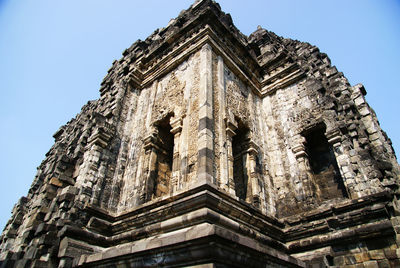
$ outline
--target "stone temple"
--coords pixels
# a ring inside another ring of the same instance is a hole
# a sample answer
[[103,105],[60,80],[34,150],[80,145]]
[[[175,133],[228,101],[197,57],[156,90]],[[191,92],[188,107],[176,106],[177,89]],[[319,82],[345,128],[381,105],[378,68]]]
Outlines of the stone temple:
[[260,27],[249,36],[243,35],[233,24],[230,15],[223,12],[217,3],[210,0],[196,2],[165,27],[157,30],[144,41],[139,40],[123,52],[123,57],[112,65],[101,85],[99,99],[87,103],[79,114],[54,134],[55,143],[40,166],[28,194],[18,201],[1,236],[0,257],[1,267],[311,267],[400,267],[400,236],[399,167],[389,139],[380,127],[374,112],[365,101],[366,91],[361,84],[351,86],[343,74],[331,65],[328,56],[310,44],[280,37]]

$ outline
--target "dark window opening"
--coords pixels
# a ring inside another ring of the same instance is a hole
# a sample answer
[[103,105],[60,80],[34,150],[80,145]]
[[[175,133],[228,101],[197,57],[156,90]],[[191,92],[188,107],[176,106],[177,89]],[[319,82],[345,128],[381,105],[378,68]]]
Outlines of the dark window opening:
[[174,144],[174,136],[171,132],[172,128],[169,123],[169,117],[159,122],[157,126],[158,134],[158,142],[159,148],[157,158],[156,176],[153,193],[155,197],[159,197],[169,193],[170,189],[170,183],[172,175],[173,154]]
[[247,174],[246,165],[244,159],[248,145],[248,135],[249,129],[239,123],[239,127],[236,131],[236,135],[233,137],[232,141],[233,157],[234,161],[233,166],[233,176],[236,196],[243,200],[246,200],[248,183],[248,178]]
[[343,197],[348,197],[340,172],[332,146],[328,142],[327,138],[325,136],[325,126],[323,125],[314,129],[306,134],[305,136],[307,144],[307,151],[309,158],[310,167],[313,174],[313,182],[317,197],[319,197],[320,201]]
[[333,266],[334,264],[334,259],[331,255],[327,255],[325,256],[326,260],[326,264],[330,266]]

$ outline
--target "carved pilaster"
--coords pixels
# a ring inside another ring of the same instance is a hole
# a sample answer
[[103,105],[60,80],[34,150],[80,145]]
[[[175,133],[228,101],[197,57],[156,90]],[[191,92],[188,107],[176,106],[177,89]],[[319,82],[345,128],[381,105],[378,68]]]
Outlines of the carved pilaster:
[[307,157],[308,157],[305,146],[304,144],[300,144],[296,145],[296,146],[292,148],[292,150],[297,160]]
[[343,154],[342,138],[341,131],[338,129],[332,129],[328,131],[326,131],[325,135],[328,140],[328,143],[332,146],[333,150],[340,173],[341,176],[343,180],[343,184],[344,184],[347,195],[351,197],[353,194],[347,185],[349,181],[354,179],[354,175],[351,169],[351,166],[350,159],[347,154]]
[[227,187],[229,193],[234,195],[235,194],[234,175],[233,171],[234,161],[232,143],[233,136],[237,135],[236,134],[235,131],[237,127],[233,122],[227,121],[226,124],[227,128],[226,129],[226,135],[227,139],[226,143],[227,147],[228,175]]
[[145,167],[145,171],[144,173],[146,177],[145,181],[144,186],[141,193],[140,198],[142,202],[148,202],[152,197],[156,175],[157,155],[157,151],[158,147],[156,144],[156,132],[154,132],[148,136],[144,140],[144,146],[146,157],[146,162],[149,164]]
[[219,105],[221,113],[219,117],[218,116],[219,137],[218,136],[220,147],[219,145],[220,151],[219,150],[220,159],[220,174],[218,183],[223,190],[229,193],[228,182],[228,157],[226,145],[227,137],[225,129],[226,129],[225,123],[226,113],[226,97],[225,81],[224,62],[222,57],[218,56],[217,59],[217,71],[216,69],[217,77],[217,81],[216,86],[218,93],[218,98],[217,102]]
[[249,147],[247,151],[247,158],[249,162],[248,165],[248,175],[250,187],[247,188],[251,190],[250,194],[248,190],[246,201],[252,204],[257,207],[260,207],[260,189],[258,181],[258,175],[256,170],[256,166],[258,164],[256,163],[258,151],[258,147],[256,143],[250,140],[249,143]]
[[328,144],[329,143],[335,148],[339,146],[340,146],[341,140],[341,134],[339,129],[334,129],[330,131],[327,131],[325,134],[325,135],[328,140]]
[[313,194],[310,183],[311,176],[310,175],[311,170],[309,162],[308,155],[306,151],[305,142],[306,142],[304,138],[303,139],[303,140],[295,146],[292,149],[293,152],[297,160],[299,168],[299,174],[301,182],[303,186],[304,195],[305,199],[309,199],[312,198]]
[[178,119],[171,118],[170,120],[170,124],[172,128],[171,132],[174,136],[173,160],[172,169],[171,189],[170,190],[171,193],[179,188],[181,184],[180,156],[180,140],[182,131],[183,119],[181,118],[176,118]]
[[215,183],[215,178],[213,173],[214,151],[214,128],[213,105],[213,90],[212,67],[212,49],[209,44],[205,44],[200,51],[200,70],[199,93],[198,99],[199,105],[199,121],[198,144],[198,165],[197,176],[200,183]]

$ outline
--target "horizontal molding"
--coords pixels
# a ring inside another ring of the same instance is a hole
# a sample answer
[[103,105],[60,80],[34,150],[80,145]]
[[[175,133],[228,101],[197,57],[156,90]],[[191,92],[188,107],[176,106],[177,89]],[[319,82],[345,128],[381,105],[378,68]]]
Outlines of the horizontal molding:
[[[149,67],[145,71],[141,71],[137,68],[132,68],[128,76],[128,80],[131,85],[138,89],[143,89],[150,86],[155,80],[159,79],[174,70],[183,62],[202,48],[205,44],[209,44],[213,48],[213,52],[223,58],[224,62],[234,74],[240,78],[245,84],[249,86],[253,93],[261,97],[272,94],[277,90],[285,87],[305,77],[305,73],[299,69],[298,65],[294,63],[280,71],[275,73],[273,76],[268,76],[263,79],[255,75],[254,72],[246,68],[245,62],[237,56],[237,54],[233,51],[219,38],[217,33],[208,24],[189,38],[182,42],[171,51]],[[259,68],[261,73],[263,68],[257,62],[253,63]],[[284,76],[271,83],[273,79],[283,75]],[[140,58],[137,60],[140,65]]]
[[128,212],[117,215],[110,215],[103,210],[93,207],[86,207],[86,211],[93,217],[97,217],[96,224],[102,224],[106,231],[102,233],[89,225],[85,230],[66,225],[59,234],[60,237],[78,238],[98,246],[109,247],[147,237],[178,230],[206,222],[220,226],[257,240],[261,243],[272,246],[281,250],[296,253],[323,246],[373,238],[383,235],[392,235],[394,231],[388,215],[387,206],[392,197],[389,193],[385,192],[368,196],[354,200],[348,200],[325,209],[316,209],[297,216],[279,220],[263,214],[258,210],[245,202],[237,200],[226,193],[222,192],[210,184],[203,184],[174,196],[154,200],[144,204]]

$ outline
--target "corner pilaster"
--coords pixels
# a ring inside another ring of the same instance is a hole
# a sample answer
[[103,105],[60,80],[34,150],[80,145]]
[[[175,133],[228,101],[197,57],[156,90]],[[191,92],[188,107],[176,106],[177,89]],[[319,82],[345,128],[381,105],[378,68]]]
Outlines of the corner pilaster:
[[199,101],[199,115],[198,150],[198,172],[197,176],[200,183],[215,183],[215,178],[213,174],[214,148],[213,142],[214,132],[213,104],[212,79],[212,49],[209,44],[205,44],[200,51],[200,78]]

